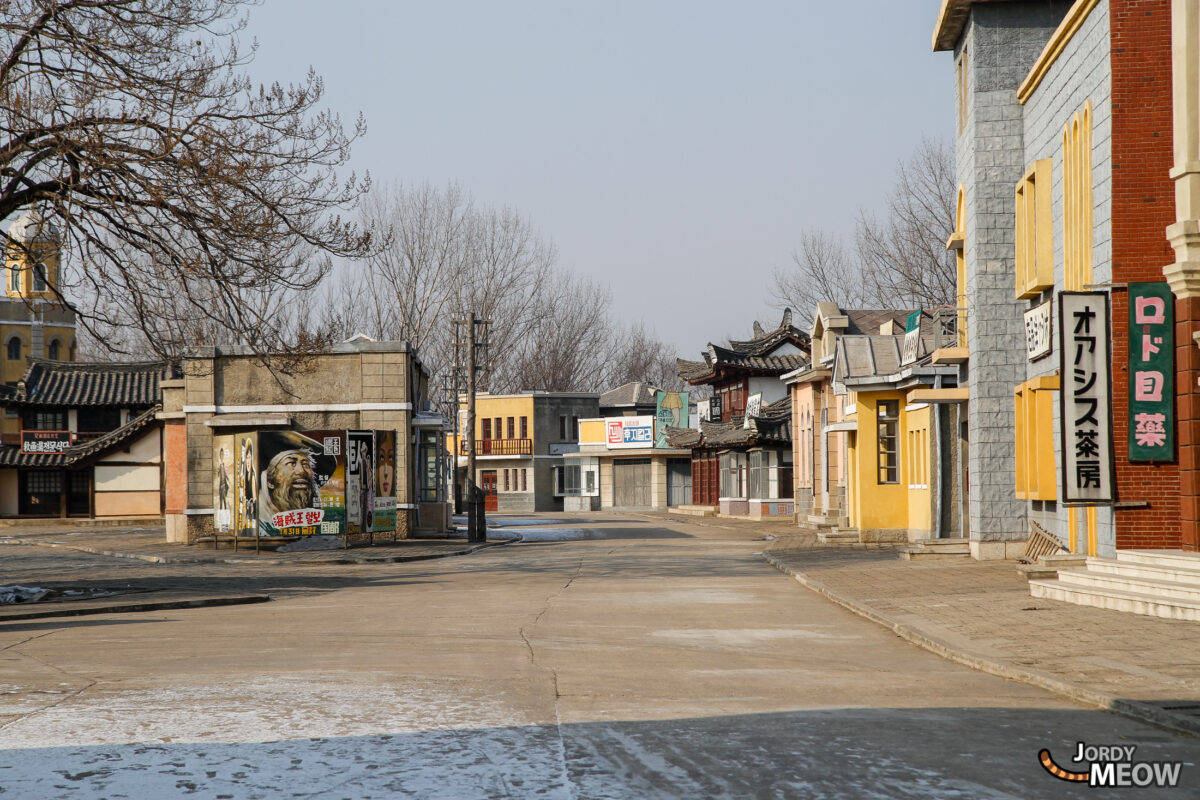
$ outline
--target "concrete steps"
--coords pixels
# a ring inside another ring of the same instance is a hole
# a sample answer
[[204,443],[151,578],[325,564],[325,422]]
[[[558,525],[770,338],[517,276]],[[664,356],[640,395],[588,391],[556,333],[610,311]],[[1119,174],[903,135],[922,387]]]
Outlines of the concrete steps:
[[825,543],[858,543],[860,540],[858,531],[853,529],[840,529],[835,527],[827,530],[819,531],[817,535],[818,541]]
[[970,547],[968,541],[962,538],[946,538],[942,539],[928,539],[920,540],[901,549],[901,557],[906,560],[928,560],[954,558],[970,558]]
[[1178,620],[1200,621],[1200,555],[1173,551],[1118,551],[1116,559],[1089,557],[1085,569],[1060,569],[1056,580],[1030,580],[1031,595],[1035,597]]

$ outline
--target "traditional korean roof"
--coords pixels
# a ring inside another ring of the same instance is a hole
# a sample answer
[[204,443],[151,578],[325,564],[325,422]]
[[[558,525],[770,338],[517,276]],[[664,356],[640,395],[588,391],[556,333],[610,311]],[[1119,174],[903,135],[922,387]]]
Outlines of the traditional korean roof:
[[641,406],[656,406],[658,388],[650,384],[639,382],[630,382],[601,394],[599,401],[600,408],[636,407]]
[[[761,375],[778,375],[794,370],[807,363],[810,346],[808,334],[793,326],[790,308],[784,314],[779,327],[767,333],[756,320],[754,324],[755,337],[745,341],[731,340],[728,348],[710,344],[702,354],[703,361],[676,360],[679,377],[691,384],[707,383],[717,380],[727,373],[751,373]],[[786,345],[790,345],[801,352],[790,352],[786,354],[774,354]]]
[[162,410],[160,405],[155,405],[122,426],[95,439],[80,443],[61,453],[33,454],[21,453],[21,446],[0,446],[0,467],[43,468],[74,468],[88,464],[94,459],[121,445],[149,426],[157,423],[157,413]]
[[31,358],[27,370],[16,387],[4,387],[0,392],[0,405],[77,407],[86,406],[110,406],[122,408],[147,408],[160,402],[159,381],[182,376],[178,365],[168,361],[126,363],[70,362]]
[[749,427],[745,427],[745,416],[737,415],[727,422],[715,422],[701,421],[699,430],[667,428],[667,441],[671,447],[683,449],[730,449],[754,446],[760,444],[791,444],[791,420],[792,402],[789,396],[763,407],[759,416],[751,419]]

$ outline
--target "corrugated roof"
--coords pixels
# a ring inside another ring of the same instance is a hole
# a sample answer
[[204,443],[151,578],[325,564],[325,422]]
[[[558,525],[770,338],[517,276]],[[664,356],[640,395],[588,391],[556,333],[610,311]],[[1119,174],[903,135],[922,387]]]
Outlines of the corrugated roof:
[[659,390],[652,385],[641,382],[630,382],[601,394],[599,402],[600,407],[621,407],[645,405],[652,406],[656,405],[657,399],[656,394]]
[[90,406],[111,406],[121,408],[147,408],[160,402],[160,381],[181,376],[178,366],[165,361],[126,363],[65,362],[31,358],[29,367],[16,388],[0,395],[0,402],[12,405],[63,406],[69,407]]

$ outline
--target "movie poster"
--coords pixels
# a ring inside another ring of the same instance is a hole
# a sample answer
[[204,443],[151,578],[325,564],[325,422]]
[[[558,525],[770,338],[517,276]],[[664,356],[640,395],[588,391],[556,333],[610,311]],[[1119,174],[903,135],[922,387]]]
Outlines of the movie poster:
[[213,483],[214,530],[218,533],[231,533],[234,525],[235,490],[234,479],[235,475],[234,436],[230,435],[214,436]]
[[324,455],[334,460],[325,463],[333,468],[329,474],[317,473],[316,477],[319,488],[319,507],[323,512],[320,534],[341,536],[345,531],[345,521],[346,517],[345,500],[346,477],[345,468],[345,432],[341,430],[304,431],[306,436],[322,444]]
[[257,483],[257,433],[253,432],[233,436],[234,480],[234,535],[240,538],[253,538],[258,536]]
[[373,531],[378,532],[390,532],[396,530],[396,432],[392,430],[380,430],[375,432],[375,481],[374,522]]
[[371,533],[374,528],[374,509],[375,487],[374,464],[374,431],[347,431],[346,438],[347,449],[346,460],[346,519],[347,533],[352,534]]
[[334,476],[337,466],[337,456],[326,453],[325,441],[316,439],[306,432],[280,430],[265,430],[258,433],[258,526],[261,536],[306,536],[324,533],[325,511],[321,506],[320,488]]

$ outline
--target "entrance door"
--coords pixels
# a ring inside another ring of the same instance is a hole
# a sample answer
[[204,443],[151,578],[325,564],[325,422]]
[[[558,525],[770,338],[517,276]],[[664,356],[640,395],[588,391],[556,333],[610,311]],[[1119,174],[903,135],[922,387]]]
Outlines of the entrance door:
[[668,470],[668,506],[690,505],[692,497],[692,468],[690,459],[669,459],[667,464]]
[[639,507],[646,508],[651,506],[651,465],[649,459],[622,459],[614,461],[613,468],[614,492],[614,507]]
[[497,470],[487,470],[481,472],[481,482],[480,487],[485,495],[485,511],[498,511],[497,474]]

